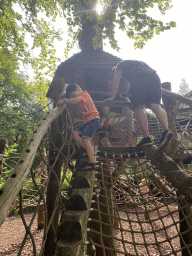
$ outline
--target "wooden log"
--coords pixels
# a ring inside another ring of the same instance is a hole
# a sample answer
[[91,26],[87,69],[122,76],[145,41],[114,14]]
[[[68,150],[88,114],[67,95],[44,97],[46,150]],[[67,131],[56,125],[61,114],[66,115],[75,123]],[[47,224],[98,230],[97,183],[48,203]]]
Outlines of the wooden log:
[[[162,88],[162,94],[168,96],[168,97],[179,101],[183,103],[184,103],[190,107],[192,107],[192,100],[188,98],[175,93],[171,92],[168,90],[164,88]],[[113,101],[109,102],[99,101],[94,101],[94,102],[97,107],[108,106],[114,107],[118,105],[118,107],[124,107],[122,106],[132,107],[132,103],[127,101]]]
[[46,115],[39,124],[37,128],[33,133],[31,137],[28,141],[21,155],[17,165],[16,166],[10,175],[10,176],[0,190],[0,225],[1,225],[6,217],[9,210],[15,198],[21,189],[29,173],[38,147],[45,133],[47,132],[48,128],[54,119],[55,119],[62,113],[65,108],[65,104],[61,107],[57,107],[55,108],[51,111],[46,114]]
[[38,230],[43,229],[45,225],[45,210],[44,205],[45,204],[41,203],[38,208],[37,216],[38,218],[37,223],[38,221]]
[[3,169],[3,161],[4,155],[6,148],[7,144],[7,140],[5,139],[0,139],[0,180],[1,182],[1,177]]
[[47,223],[47,225],[53,216],[53,218],[52,223],[49,229],[47,234],[47,238],[44,251],[44,256],[52,256],[54,252],[56,233],[58,228],[59,212],[59,197],[58,195],[59,191],[60,179],[61,169],[63,162],[61,161],[56,161],[55,165],[53,166],[54,161],[50,161],[48,166],[52,166],[53,170],[51,172],[49,168],[48,167],[48,172],[50,172],[50,177],[49,182],[47,188],[47,195],[46,202],[48,218]]
[[[177,100],[175,100],[175,98],[171,98],[165,95],[162,96],[165,109],[167,113],[168,119],[168,123],[169,129],[172,131],[174,138],[178,139],[177,138],[176,122],[177,110]],[[165,150],[166,154],[170,156],[174,155],[177,150],[178,141],[177,143],[177,141],[173,139],[170,144],[168,148]],[[167,91],[171,91],[171,83],[167,83],[162,83],[162,88],[166,88]]]
[[108,106],[113,107],[118,107],[116,106],[121,107],[127,106],[125,107],[131,107],[132,105],[132,103],[127,101],[112,101],[108,102],[100,101],[94,101],[96,107]]
[[151,160],[151,163],[156,166],[156,168],[160,171],[162,176],[165,176],[168,182],[172,183],[174,187],[178,189],[181,194],[186,196],[188,202],[192,203],[192,176],[187,173],[186,171],[181,168],[168,156],[164,153],[158,151],[158,148],[154,145],[146,145],[140,147],[149,160]]
[[[43,192],[46,179],[47,171],[47,165],[45,164],[46,160],[46,149],[44,148],[42,148],[41,151],[42,158],[45,160],[40,164],[42,164],[41,167],[41,189],[40,187],[41,192]],[[39,205],[38,212],[38,228],[39,230],[44,228],[45,222],[45,218],[44,205],[43,203]]]
[[[162,94],[168,96],[170,98],[172,98],[181,102],[184,103],[190,107],[192,107],[192,100],[188,98],[178,94],[171,92],[165,88],[162,88]],[[165,84],[164,82],[163,84]]]
[[[179,209],[179,214],[180,224],[179,222],[180,228],[180,233],[184,233],[180,239],[181,247],[184,248],[186,243],[187,247],[188,245],[188,250],[186,247],[183,251],[182,249],[182,255],[185,256],[190,256],[192,253],[192,228],[191,230],[192,224],[192,210],[190,205],[188,201],[184,198],[180,197],[182,195],[180,192],[177,192],[177,196],[181,198],[178,199],[178,201],[180,206]],[[183,164],[182,160],[178,159],[180,160],[175,160],[180,167],[183,168]],[[184,239],[184,243],[183,241]]]
[[59,229],[54,256],[82,256],[84,251],[84,243],[86,239],[87,235],[87,228],[88,218],[90,211],[91,206],[91,202],[93,195],[93,190],[95,174],[95,171],[77,171],[76,176],[75,174],[74,188],[72,191],[69,202],[67,206],[67,211],[64,212]]

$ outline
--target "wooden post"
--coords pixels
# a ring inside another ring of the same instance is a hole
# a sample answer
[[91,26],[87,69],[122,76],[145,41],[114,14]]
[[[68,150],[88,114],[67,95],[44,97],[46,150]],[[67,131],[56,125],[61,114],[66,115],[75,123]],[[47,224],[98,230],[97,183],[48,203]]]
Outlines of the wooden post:
[[[54,256],[82,256],[84,252],[84,246],[85,240],[87,236],[87,226],[88,220],[93,194],[93,190],[95,174],[94,170],[90,171],[86,171],[80,170],[85,162],[83,159],[79,159],[79,163],[75,165],[76,170],[73,181],[71,183],[71,187],[68,193],[69,201],[67,205],[66,210],[63,214],[58,232],[57,240],[54,253]],[[94,152],[96,153],[96,148],[94,148]],[[88,157],[86,160],[88,161]]]
[[60,116],[59,118],[53,121],[51,125],[51,135],[50,133],[51,139],[49,153],[49,164],[52,168],[51,170],[48,166],[48,172],[50,176],[49,181],[47,188],[47,195],[46,204],[47,208],[48,220],[47,224],[48,224],[53,215],[53,211],[55,211],[52,223],[47,234],[47,238],[45,246],[44,255],[45,256],[52,256],[54,252],[55,244],[55,239],[57,235],[58,224],[59,218],[59,209],[58,205],[55,205],[57,196],[58,196],[59,190],[60,181],[61,169],[63,162],[59,160],[58,160],[54,163],[58,153],[58,149],[60,149],[62,145],[63,141],[61,136],[61,132],[62,120]]
[[[160,170],[162,176],[166,176],[167,181],[173,184],[174,187],[178,189],[177,196],[185,195],[186,199],[185,198],[179,199],[179,204],[182,208],[182,212],[179,208],[179,216],[181,221],[180,224],[180,232],[186,232],[182,236],[183,240],[180,239],[182,248],[183,246],[184,248],[183,239],[186,245],[192,244],[192,233],[191,229],[192,225],[192,213],[190,205],[192,202],[192,195],[191,191],[192,187],[192,177],[185,171],[181,168],[182,164],[182,160],[177,160],[178,164],[169,157],[164,153],[159,152],[156,146],[152,145],[153,146],[143,146],[143,151],[147,158],[151,160],[151,163],[155,165],[158,170]],[[189,254],[187,249],[182,251],[182,255],[185,256],[192,255]],[[191,253],[192,251],[192,246],[188,248]],[[186,218],[189,220],[187,224]]]
[[0,180],[1,182],[1,177],[3,169],[3,160],[5,151],[7,144],[7,140],[5,139],[1,139],[0,142]]
[[[175,100],[172,96],[172,98],[168,96],[164,95],[162,97],[164,105],[164,107],[167,113],[168,119],[168,124],[169,128],[173,133],[174,137],[177,139],[176,123],[177,109],[177,100]],[[166,151],[166,154],[170,156],[174,155],[177,149],[177,145],[178,145],[177,141],[173,139],[170,144],[170,145]],[[171,83],[169,82],[164,82],[166,83],[162,83],[162,88],[167,90],[171,91]]]
[[[45,246],[44,255],[45,256],[52,256],[54,252],[55,244],[55,239],[57,234],[59,214],[59,209],[58,205],[55,205],[58,192],[59,192],[59,184],[58,179],[60,182],[60,175],[61,171],[62,163],[61,161],[57,161],[54,166],[52,171],[50,172],[50,171],[49,167],[48,170],[50,173],[50,177],[49,182],[47,188],[47,198],[46,202],[47,208],[48,218],[48,222],[46,223],[49,223],[56,206],[56,209],[52,223],[47,234],[47,238]],[[53,160],[49,160],[49,165],[52,166],[54,162]],[[53,172],[54,170],[55,174]]]
[[19,192],[22,188],[24,183],[25,183],[29,173],[37,150],[39,145],[42,138],[45,134],[50,126],[50,125],[57,117],[61,115],[61,114],[65,108],[65,103],[63,106],[54,108],[54,109],[47,113],[46,115],[41,121],[32,135],[29,139],[19,159],[18,163],[7,179],[3,186],[1,187],[0,192],[0,226],[4,220],[5,219],[10,208],[12,204]]
[[[44,205],[42,202],[39,206],[38,211],[38,229],[43,229],[45,224],[45,218]],[[44,162],[40,163],[42,164],[41,171],[41,189],[40,187],[41,192],[43,192],[46,179],[47,171],[47,166]],[[46,149],[44,148],[42,148],[41,152],[42,158],[43,158],[45,162],[46,160]]]
[[[192,244],[192,210],[190,205],[188,201],[184,198],[179,198],[181,199],[178,199],[179,204],[182,209],[183,210],[179,209],[179,218],[181,222],[179,223],[180,227],[180,233],[185,233],[182,235],[183,241],[180,237],[180,239],[181,247],[184,248],[185,246],[183,242],[184,239],[184,241],[186,245]],[[192,253],[192,245],[187,249],[182,250],[182,255],[185,256],[190,256]],[[184,167],[181,159],[175,159],[175,162],[182,168]],[[178,197],[182,195],[180,192],[176,192]],[[188,251],[189,249],[190,253]]]
[[[192,233],[191,229],[192,225],[192,212],[191,208],[189,204],[185,198],[184,198],[178,200],[179,204],[182,209],[183,210],[179,209],[180,228],[180,232],[187,232],[182,236],[183,240],[180,238],[181,247],[184,247],[183,239],[185,241],[186,245],[188,245],[192,243]],[[168,115],[169,127],[172,131],[174,135],[175,138],[177,139],[176,123],[175,123],[177,112],[177,100],[174,99],[164,95],[163,98],[164,104]],[[172,155],[175,153],[175,149],[177,149],[177,141],[173,140],[170,146],[170,148],[168,152],[166,152],[170,155]],[[171,91],[171,83],[163,83],[162,86],[165,89]],[[175,159],[175,162],[182,168],[184,168],[183,164],[181,159]],[[186,248],[185,250],[182,250],[182,255],[185,256],[191,255]],[[181,192],[176,192],[178,197],[183,194]],[[192,245],[190,248],[189,246],[189,251],[192,252]],[[187,223],[186,218],[188,218],[188,222]]]

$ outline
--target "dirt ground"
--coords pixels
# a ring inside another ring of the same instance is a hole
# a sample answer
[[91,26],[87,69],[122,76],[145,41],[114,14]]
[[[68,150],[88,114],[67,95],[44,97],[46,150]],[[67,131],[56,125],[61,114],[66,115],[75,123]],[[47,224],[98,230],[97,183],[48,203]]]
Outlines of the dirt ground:
[[[15,256],[18,254],[19,250],[20,247],[26,232],[20,216],[10,216],[12,217],[7,217],[4,222],[0,228],[0,256],[11,255],[11,256]],[[32,226],[31,230],[36,242],[37,252],[41,252],[40,251],[43,235],[43,230],[38,231],[37,226],[37,218],[36,218],[33,225]],[[21,255],[24,256],[30,256],[34,255],[33,252],[32,245],[30,239],[28,238],[25,246],[23,250]],[[28,214],[25,214],[25,219],[27,223],[28,224],[29,224],[32,217],[32,213]]]
[[[117,229],[115,231],[115,235],[118,240],[116,242],[116,246],[118,251],[117,255],[121,256],[125,255],[125,249],[129,255],[138,255],[142,256],[149,255],[153,256],[160,255],[180,255],[180,252],[176,253],[180,247],[180,242],[178,237],[175,237],[177,234],[176,226],[172,223],[178,220],[178,213],[174,213],[171,217],[166,215],[166,210],[162,209],[161,215],[163,219],[159,220],[159,213],[153,212],[150,216],[150,221],[145,220],[144,214],[139,215],[134,213],[129,213],[129,220],[127,220],[127,216],[125,212],[120,212],[120,217],[125,220],[121,220],[121,227],[123,228],[123,232]],[[0,228],[0,256],[10,255],[15,256],[17,255],[23,239],[25,235],[25,229],[20,216],[10,216],[12,217],[7,217],[3,224]],[[39,254],[41,246],[43,235],[43,230],[38,231],[37,226],[37,218],[36,218],[32,227],[32,233],[35,239],[37,251],[37,255]],[[33,254],[32,245],[30,239],[28,238],[25,246],[22,252],[21,256],[32,256]],[[25,214],[25,218],[28,224],[31,221],[32,213],[29,214]],[[171,240],[171,244],[167,242],[167,235]],[[150,244],[146,248],[142,243]],[[146,231],[150,232],[147,234],[143,235]],[[138,244],[133,245],[133,241]],[[121,241],[123,236],[124,243]]]

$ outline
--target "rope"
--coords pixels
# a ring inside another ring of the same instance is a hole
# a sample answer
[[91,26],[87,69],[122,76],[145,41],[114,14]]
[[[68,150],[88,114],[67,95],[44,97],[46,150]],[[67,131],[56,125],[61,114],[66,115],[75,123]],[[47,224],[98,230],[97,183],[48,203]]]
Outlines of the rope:
[[[119,148],[113,147],[110,152],[100,150],[97,155],[97,159],[99,163],[99,167],[96,173],[97,180],[95,182],[91,207],[90,212],[90,218],[86,221],[91,225],[87,232],[88,241],[83,245],[94,255],[108,255],[110,251],[117,255],[150,255],[154,254],[159,255],[176,255],[182,251],[186,251],[191,255],[191,244],[187,242],[186,236],[191,237],[192,231],[190,204],[186,198],[175,188],[161,176],[161,172],[147,158],[143,152],[138,152],[136,148],[123,147]],[[44,159],[39,148],[36,153],[37,157],[36,161],[42,162],[49,170],[49,174],[44,184],[40,184],[39,179],[41,174],[41,170],[31,168],[30,173],[30,177],[26,180],[32,183],[19,194],[21,216],[26,232],[23,240],[18,251],[18,255],[22,255],[23,249],[29,236],[32,243],[33,255],[42,255],[45,247],[49,230],[53,223],[55,214],[58,207],[61,209],[61,222],[74,188],[76,180],[74,170],[72,180],[67,177],[68,163],[72,163],[73,167],[75,171],[75,163],[73,161],[73,157],[75,150],[72,140],[72,133],[77,113],[69,108],[60,117],[54,124],[57,129],[55,132],[63,140],[59,147],[51,136],[51,132],[49,129],[50,140],[55,151],[54,159],[49,162]],[[45,206],[45,227],[43,231],[44,234],[40,249],[36,245],[36,238],[30,229],[34,223],[37,213],[38,207],[42,202]],[[48,222],[48,214],[45,200],[47,185],[52,174],[54,176],[58,185],[58,191],[52,213]],[[23,210],[24,205],[36,206],[31,221],[27,224]],[[64,163],[62,170],[62,175],[60,182],[54,170],[55,164],[62,159]],[[62,191],[62,186],[64,182],[69,185],[68,191]],[[154,138],[158,138],[160,132],[156,127],[151,130],[156,132]],[[183,149],[190,155],[190,153],[183,143],[178,141]],[[148,124],[152,124],[156,122],[151,117]],[[53,229],[56,239],[58,235],[58,230]],[[186,223],[185,231],[180,231],[182,226]],[[128,151],[120,153],[124,148]],[[184,217],[179,219],[180,213]],[[42,141],[44,147],[46,142]],[[61,129],[61,123],[64,124]],[[83,178],[83,171],[81,175]]]
[[43,112],[52,102],[53,104],[53,100],[51,101],[45,106],[41,109],[33,112],[27,113],[18,113],[20,114],[16,113],[7,113],[3,111],[0,110],[0,114],[3,114],[9,116],[23,116],[35,114],[39,112]]

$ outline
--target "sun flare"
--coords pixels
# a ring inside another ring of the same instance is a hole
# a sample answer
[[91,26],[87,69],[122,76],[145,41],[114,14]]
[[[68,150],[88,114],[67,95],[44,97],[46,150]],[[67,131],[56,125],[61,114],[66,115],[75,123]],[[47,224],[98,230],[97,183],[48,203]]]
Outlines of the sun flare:
[[101,3],[98,3],[96,7],[96,12],[100,15],[103,10],[103,7]]

